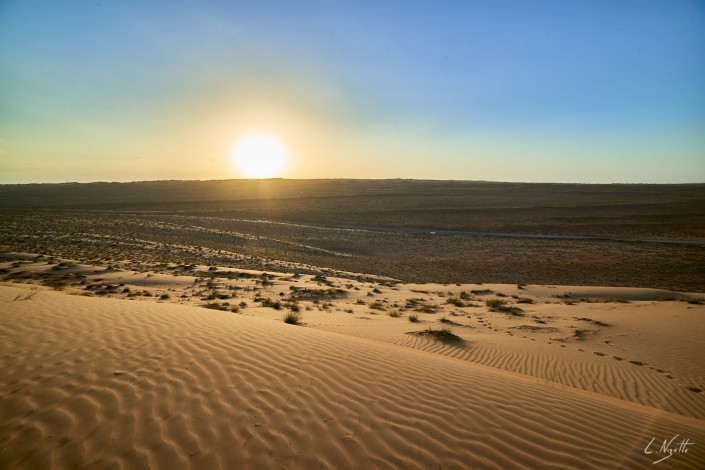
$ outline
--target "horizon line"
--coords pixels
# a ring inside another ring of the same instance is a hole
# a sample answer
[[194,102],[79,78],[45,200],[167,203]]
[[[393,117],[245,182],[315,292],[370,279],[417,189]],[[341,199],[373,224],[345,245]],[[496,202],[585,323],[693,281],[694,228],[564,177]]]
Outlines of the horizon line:
[[575,182],[553,181],[524,181],[490,180],[453,179],[386,177],[376,178],[349,178],[339,177],[317,178],[292,178],[274,177],[272,178],[237,178],[215,179],[166,179],[144,180],[116,180],[110,181],[106,180],[84,181],[40,182],[0,183],[0,186],[79,185],[102,184],[125,184],[148,183],[187,182],[199,183],[212,182],[227,182],[286,181],[416,181],[421,182],[476,183],[512,184],[577,185],[592,186],[623,185],[634,185],[669,186],[676,185],[680,186],[697,185],[703,185],[705,182],[668,182],[664,183],[646,182]]

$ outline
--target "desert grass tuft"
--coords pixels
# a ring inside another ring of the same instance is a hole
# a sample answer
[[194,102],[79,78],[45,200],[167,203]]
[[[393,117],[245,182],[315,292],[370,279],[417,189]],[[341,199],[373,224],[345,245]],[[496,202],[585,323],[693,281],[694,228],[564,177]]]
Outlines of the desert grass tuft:
[[217,302],[210,302],[212,303],[208,303],[201,305],[205,308],[215,310],[223,311],[227,311],[228,307]]
[[462,338],[455,334],[448,328],[434,329],[430,327],[426,329],[415,333],[415,334],[420,335],[429,336],[439,341],[444,342],[462,342]]
[[282,318],[283,322],[288,324],[299,325],[301,322],[302,317],[300,312],[290,311],[284,314]]
[[260,304],[264,307],[268,307],[272,308],[276,310],[281,310],[282,308],[282,302],[279,300],[273,301],[269,299],[263,299]]
[[42,281],[42,285],[49,287],[54,290],[59,291],[60,291],[64,290],[67,285],[67,282],[65,281],[54,279],[49,279]]
[[491,312],[500,312],[507,313],[519,316],[523,315],[523,311],[519,308],[508,305],[506,300],[500,299],[488,299],[485,303]]
[[21,293],[16,296],[13,300],[14,301],[30,300],[31,299],[38,293],[38,289],[31,289],[30,291]]
[[466,304],[459,299],[454,297],[451,297],[446,300],[446,303],[461,308],[466,306]]
[[432,305],[422,305],[414,309],[423,313],[427,313],[431,314],[436,313],[439,309],[439,307]]

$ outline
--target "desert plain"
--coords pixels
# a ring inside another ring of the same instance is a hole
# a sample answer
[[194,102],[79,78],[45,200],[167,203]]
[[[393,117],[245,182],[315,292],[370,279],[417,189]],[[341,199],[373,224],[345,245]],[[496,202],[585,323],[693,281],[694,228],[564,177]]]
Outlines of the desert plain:
[[704,468],[705,454],[705,185],[588,185],[399,180],[282,180],[0,185],[0,468]]

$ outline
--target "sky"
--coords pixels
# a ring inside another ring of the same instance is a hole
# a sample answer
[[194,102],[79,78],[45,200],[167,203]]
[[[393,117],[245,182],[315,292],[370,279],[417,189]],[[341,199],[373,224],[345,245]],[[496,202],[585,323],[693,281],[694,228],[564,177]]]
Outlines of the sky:
[[0,0],[0,183],[119,181],[182,179],[224,179],[248,177],[232,159],[238,142],[257,132],[272,136],[287,149],[287,164],[277,176],[288,178],[397,178],[594,183],[705,183],[705,1],[624,0],[308,1],[231,1],[187,0],[155,1]]

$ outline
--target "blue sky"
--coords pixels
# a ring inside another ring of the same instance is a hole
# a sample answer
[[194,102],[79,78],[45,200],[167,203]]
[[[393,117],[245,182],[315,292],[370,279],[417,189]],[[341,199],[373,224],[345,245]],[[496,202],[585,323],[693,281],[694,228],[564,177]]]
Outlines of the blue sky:
[[252,130],[265,130],[285,142],[292,156],[284,177],[303,178],[338,177],[372,178],[391,177],[515,181],[596,182],[705,182],[705,1],[584,1],[342,2],[133,1],[109,2],[4,0],[0,2],[0,183],[169,179],[216,179],[241,177],[230,161],[233,143]]

